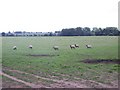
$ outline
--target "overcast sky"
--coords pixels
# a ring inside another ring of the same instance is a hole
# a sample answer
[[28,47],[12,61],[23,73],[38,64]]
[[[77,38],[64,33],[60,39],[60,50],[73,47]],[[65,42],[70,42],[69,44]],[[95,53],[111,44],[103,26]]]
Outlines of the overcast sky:
[[91,27],[89,28],[96,27],[102,27],[102,28],[111,26],[118,27],[118,1],[120,0],[0,0],[0,32],[17,31],[28,31],[43,32],[58,31],[64,29],[62,28],[67,28],[86,27]]

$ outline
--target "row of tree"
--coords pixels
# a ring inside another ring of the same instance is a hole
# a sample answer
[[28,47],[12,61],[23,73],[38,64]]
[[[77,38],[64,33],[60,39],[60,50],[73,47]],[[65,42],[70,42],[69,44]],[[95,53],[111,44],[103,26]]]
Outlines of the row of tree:
[[[42,35],[45,36],[119,36],[120,34],[120,32],[117,27],[112,27],[100,28],[94,27],[92,30],[88,27],[83,27],[85,28],[79,27],[75,28],[71,28],[63,29],[60,31],[55,31],[55,33],[52,33],[52,32],[48,34]],[[14,36],[14,34],[9,32],[7,34],[4,32],[2,32],[1,35],[4,36]],[[31,35],[34,36],[40,36],[38,35]],[[30,34],[29,36],[31,36]]]
[[62,30],[60,34],[62,36],[119,36],[120,35],[120,31],[115,27],[108,27],[101,29],[103,28],[96,28],[96,27],[91,30],[89,27],[81,28],[83,27],[79,27],[75,28],[63,29]]

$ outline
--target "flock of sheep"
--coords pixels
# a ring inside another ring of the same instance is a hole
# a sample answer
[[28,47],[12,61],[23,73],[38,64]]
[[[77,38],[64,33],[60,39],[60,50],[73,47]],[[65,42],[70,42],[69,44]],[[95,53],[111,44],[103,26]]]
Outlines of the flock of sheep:
[[[79,45],[77,44],[72,44],[74,45],[70,45],[71,50],[72,49],[79,48]],[[59,46],[53,46],[54,51],[55,50],[59,50]],[[92,48],[92,45],[86,45],[86,48]]]
[[[79,45],[77,44],[73,44],[75,45],[70,45],[71,50],[72,49],[79,48]],[[53,46],[54,51],[55,50],[59,50],[59,46]],[[86,45],[86,48],[92,48],[92,45]],[[13,46],[13,50],[17,50],[17,46]],[[34,47],[31,45],[29,45],[28,48],[32,49]]]
[[[13,50],[17,50],[17,46],[13,46]],[[32,49],[34,47],[31,45],[29,45],[28,48]]]

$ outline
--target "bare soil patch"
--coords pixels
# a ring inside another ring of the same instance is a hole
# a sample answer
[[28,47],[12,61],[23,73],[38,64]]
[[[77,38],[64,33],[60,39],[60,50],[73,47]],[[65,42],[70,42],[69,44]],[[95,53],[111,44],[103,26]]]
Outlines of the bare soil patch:
[[44,54],[28,54],[30,55],[26,55],[26,56],[39,57],[51,57],[58,56],[60,55],[56,55]]
[[[19,84],[17,86],[13,85],[14,83],[11,82],[7,83],[5,83],[9,80],[5,81],[4,82],[4,86],[5,88],[10,86],[11,87],[18,88],[22,88],[26,86],[28,87],[35,88],[42,88],[43,87],[48,88],[42,84],[42,83],[38,85],[37,85],[33,83],[27,82],[23,80],[19,79],[18,78],[7,74],[3,72],[0,72],[0,74],[18,83],[20,83],[25,85],[23,86],[22,86]],[[11,83],[12,83],[13,84],[11,84]],[[7,84],[7,85],[6,86],[6,84]]]
[[80,61],[85,63],[92,64],[97,64],[101,63],[108,64],[120,64],[120,59],[116,59],[112,60],[113,59],[109,60],[111,59],[95,59],[97,60],[93,59],[88,59]]
[[3,76],[2,79],[2,86],[0,87],[5,88],[30,88],[30,87],[25,85],[25,84],[15,81],[7,77]]
[[[35,78],[36,78],[36,84],[34,81],[30,83],[29,81],[24,81],[24,79],[21,80],[18,76],[12,76],[7,74],[3,72],[0,73],[1,74],[11,79],[20,83],[26,84],[25,85],[30,87],[33,88],[43,88],[41,87],[48,88],[110,88],[117,87],[117,84],[116,86],[112,85],[104,84],[94,81],[90,80],[86,80],[79,78],[79,80],[75,81],[77,80],[72,80],[68,81],[70,80],[66,78],[66,80],[61,79],[61,80],[49,78],[47,78],[39,76],[25,72],[17,70],[12,70],[7,68],[6,70],[7,70],[15,74],[16,73],[23,75],[28,75],[27,79],[28,78],[29,80],[29,76],[31,76]],[[43,85],[44,81],[43,80],[52,81],[54,82],[50,83],[48,84],[50,85],[44,84]],[[40,79],[41,80],[43,81],[43,82],[38,83]],[[24,78],[23,76],[22,78]]]

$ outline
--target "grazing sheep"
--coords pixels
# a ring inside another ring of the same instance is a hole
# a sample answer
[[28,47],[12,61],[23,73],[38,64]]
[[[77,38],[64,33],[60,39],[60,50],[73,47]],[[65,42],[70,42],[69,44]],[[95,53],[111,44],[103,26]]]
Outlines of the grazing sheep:
[[15,46],[13,46],[13,50],[17,50],[17,47]]
[[76,46],[74,47],[79,48],[79,45],[77,44],[74,45]]
[[70,45],[71,50],[72,48],[75,49],[75,45]]
[[59,50],[59,46],[53,46],[54,51],[55,50]]
[[92,45],[86,45],[86,48],[92,48]]
[[32,49],[34,47],[31,45],[29,45],[29,48]]

